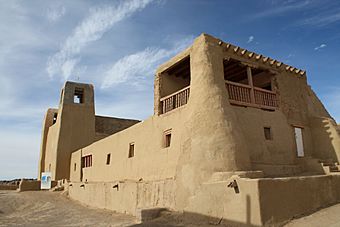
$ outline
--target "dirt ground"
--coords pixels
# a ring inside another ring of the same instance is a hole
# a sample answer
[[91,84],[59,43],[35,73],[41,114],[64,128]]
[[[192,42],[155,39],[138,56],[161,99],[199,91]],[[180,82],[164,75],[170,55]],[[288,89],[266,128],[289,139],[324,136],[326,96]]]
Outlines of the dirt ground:
[[70,200],[59,192],[51,192],[47,191],[31,192],[1,191],[0,192],[0,226],[80,226],[130,226],[136,224],[136,221],[134,217],[122,214],[118,214],[113,212],[99,209],[92,209]]
[[[96,226],[123,226],[146,227],[151,227],[166,226],[170,227],[219,226],[229,226],[222,223],[203,223],[198,220],[184,218],[182,215],[165,212],[161,217],[149,222],[139,224],[135,218],[129,215],[116,213],[107,210],[90,208],[69,199],[59,192],[51,192],[47,191],[31,192],[0,191],[0,227],[5,226]],[[287,224],[286,227],[340,227],[340,203],[333,206],[320,210],[308,216],[294,220]]]

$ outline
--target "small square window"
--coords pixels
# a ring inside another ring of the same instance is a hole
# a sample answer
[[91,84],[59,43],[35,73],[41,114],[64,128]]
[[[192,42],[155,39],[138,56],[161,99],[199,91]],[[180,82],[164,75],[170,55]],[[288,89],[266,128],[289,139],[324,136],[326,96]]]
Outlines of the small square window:
[[269,127],[264,127],[264,135],[266,140],[272,140],[273,139],[272,136],[271,128]]
[[82,88],[75,88],[74,95],[74,103],[79,104],[83,103],[84,99],[83,101],[84,91]]
[[107,153],[106,165],[110,165],[111,156],[110,152],[108,155]]
[[170,147],[171,143],[171,130],[168,130],[164,132],[164,147],[167,148],[165,147]]
[[55,124],[57,120],[57,117],[58,113],[54,113],[53,118],[53,123],[51,124]]
[[129,146],[129,151],[128,158],[130,158],[134,157],[134,143],[130,143]]

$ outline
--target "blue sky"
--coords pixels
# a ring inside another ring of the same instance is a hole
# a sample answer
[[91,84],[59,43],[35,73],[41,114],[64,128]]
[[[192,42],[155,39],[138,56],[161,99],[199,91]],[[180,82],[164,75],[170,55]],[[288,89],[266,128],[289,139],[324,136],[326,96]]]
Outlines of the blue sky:
[[340,123],[340,1],[332,0],[264,0],[260,1],[240,0],[161,0],[91,1],[56,1],[34,0],[28,1],[0,0],[0,156],[0,179],[7,179],[19,177],[36,177],[37,171],[42,122],[45,110],[49,107],[57,107],[60,90],[66,80],[77,80],[95,85],[96,113],[100,115],[144,119],[151,115],[153,110],[153,77],[156,67],[189,45],[195,37],[204,32],[231,43],[268,56],[299,68],[307,70],[308,81],[333,117]]

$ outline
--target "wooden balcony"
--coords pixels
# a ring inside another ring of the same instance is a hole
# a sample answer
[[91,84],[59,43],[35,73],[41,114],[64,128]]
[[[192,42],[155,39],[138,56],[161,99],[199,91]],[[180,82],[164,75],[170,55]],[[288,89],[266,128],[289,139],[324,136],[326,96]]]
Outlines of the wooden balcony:
[[264,109],[275,109],[278,107],[278,103],[277,96],[276,92],[271,91],[256,87],[251,87],[253,86],[233,82],[229,81],[226,81],[226,86],[229,96],[230,103],[232,104],[244,106],[249,106]]
[[166,113],[172,110],[180,107],[186,104],[187,104],[189,98],[190,90],[190,86],[188,86],[170,95],[164,97],[160,99],[162,111],[162,114]]
[[[278,107],[278,103],[277,96],[276,92],[267,90],[264,89],[230,81],[226,81],[225,83],[229,96],[229,100],[231,104],[243,106],[248,106],[257,108],[274,110]],[[180,107],[188,103],[190,92],[190,86],[188,86],[174,93],[164,97],[160,99],[162,114],[163,114]]]

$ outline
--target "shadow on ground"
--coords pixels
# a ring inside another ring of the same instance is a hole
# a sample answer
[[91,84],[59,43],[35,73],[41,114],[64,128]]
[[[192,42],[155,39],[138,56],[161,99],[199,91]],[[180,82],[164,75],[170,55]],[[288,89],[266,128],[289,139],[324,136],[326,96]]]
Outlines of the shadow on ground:
[[205,227],[217,226],[240,227],[253,227],[257,226],[249,223],[245,223],[237,222],[221,218],[216,218],[195,213],[186,212],[182,213],[177,212],[163,211],[160,216],[160,217],[155,219],[138,224],[131,225],[131,227],[165,227],[192,227],[196,226]]

